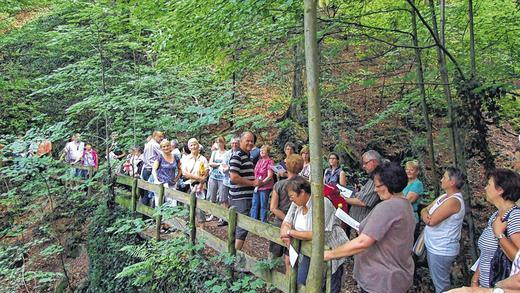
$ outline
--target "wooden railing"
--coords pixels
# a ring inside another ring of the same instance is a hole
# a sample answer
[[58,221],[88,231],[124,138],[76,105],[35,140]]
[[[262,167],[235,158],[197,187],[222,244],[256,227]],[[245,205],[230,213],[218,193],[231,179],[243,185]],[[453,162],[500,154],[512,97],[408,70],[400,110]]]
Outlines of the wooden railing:
[[[140,213],[156,219],[155,239],[159,240],[162,220],[161,216],[156,216],[154,209],[139,202],[139,188],[158,194],[160,204],[167,198],[181,202],[189,206],[189,223],[177,217],[167,223],[184,232],[189,227],[189,236],[193,244],[201,239],[209,246],[219,252],[227,252],[237,258],[237,262],[241,267],[282,291],[290,293],[297,292],[305,292],[305,286],[297,286],[296,277],[297,267],[290,270],[290,276],[275,270],[262,270],[257,267],[258,260],[244,252],[235,250],[235,231],[238,226],[256,235],[281,245],[285,245],[280,238],[280,228],[254,219],[236,212],[234,206],[228,209],[219,205],[173,189],[166,188],[162,185],[149,183],[143,180],[123,175],[117,175],[116,183],[131,187],[131,196],[117,195],[115,199],[117,203],[130,209],[135,213]],[[221,239],[201,228],[197,228],[196,221],[196,208],[227,221],[227,241]],[[299,252],[310,257],[311,253],[311,242],[295,240],[292,245]],[[331,263],[327,262],[326,292],[330,292],[331,276]],[[230,266],[229,271],[232,275],[234,266]],[[308,278],[313,278],[309,274]]]

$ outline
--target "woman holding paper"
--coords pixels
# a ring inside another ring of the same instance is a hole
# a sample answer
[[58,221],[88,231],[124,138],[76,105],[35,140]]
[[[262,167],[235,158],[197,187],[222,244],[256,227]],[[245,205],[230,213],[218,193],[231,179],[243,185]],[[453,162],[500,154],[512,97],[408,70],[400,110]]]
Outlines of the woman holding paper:
[[339,155],[333,152],[329,154],[329,168],[326,169],[324,173],[324,184],[330,184],[335,186],[335,185],[339,184],[342,186],[346,186],[347,182],[346,181],[346,173],[342,170],[340,166]]
[[[313,234],[312,229],[312,209],[311,190],[310,183],[304,178],[299,175],[291,179],[288,179],[286,189],[289,197],[292,203],[282,224],[280,232],[280,236],[287,246],[290,246],[291,240],[293,238],[307,241],[312,239]],[[335,248],[349,240],[340,225],[340,220],[334,216],[335,210],[334,206],[329,200],[324,198],[325,238],[325,245]],[[341,278],[344,270],[343,267],[344,258],[339,258],[332,261],[332,265],[331,292],[340,292],[341,286]],[[298,267],[297,280],[299,284],[305,284],[309,268],[310,258],[304,255]]]
[[286,179],[288,177],[286,161],[289,156],[296,153],[296,147],[294,143],[290,142],[286,142],[284,146],[284,152],[286,156],[286,158],[277,165],[282,168],[277,168],[276,174],[278,178],[278,180]]
[[360,224],[358,237],[332,250],[325,251],[324,255],[325,261],[354,255],[354,269],[353,274],[360,288],[360,292],[406,292],[411,286],[413,281],[414,265],[412,257],[413,233],[415,226],[415,221],[412,208],[407,199],[402,195],[402,191],[407,184],[407,176],[403,167],[395,163],[385,163],[374,171],[374,178],[375,190],[382,201],[377,205]]

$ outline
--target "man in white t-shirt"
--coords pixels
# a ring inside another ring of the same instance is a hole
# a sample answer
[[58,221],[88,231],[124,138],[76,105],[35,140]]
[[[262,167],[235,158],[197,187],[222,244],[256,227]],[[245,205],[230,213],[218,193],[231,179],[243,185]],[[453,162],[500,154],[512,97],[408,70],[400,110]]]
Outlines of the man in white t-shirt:
[[[64,161],[72,165],[77,164],[81,158],[84,150],[84,144],[81,140],[80,134],[76,132],[71,138],[70,142],[67,143],[63,151]],[[80,176],[80,169],[72,168],[71,172],[73,176]]]

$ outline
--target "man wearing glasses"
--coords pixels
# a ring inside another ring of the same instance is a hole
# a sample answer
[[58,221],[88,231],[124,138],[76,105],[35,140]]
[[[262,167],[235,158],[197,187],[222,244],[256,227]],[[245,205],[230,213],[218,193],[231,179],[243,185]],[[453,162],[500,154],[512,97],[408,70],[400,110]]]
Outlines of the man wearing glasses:
[[346,201],[350,206],[348,214],[357,221],[361,222],[380,201],[379,197],[375,191],[375,185],[372,176],[373,171],[382,163],[382,157],[377,151],[369,150],[362,155],[362,167],[369,176],[369,180],[362,187],[359,192],[355,193],[351,198],[347,198]]

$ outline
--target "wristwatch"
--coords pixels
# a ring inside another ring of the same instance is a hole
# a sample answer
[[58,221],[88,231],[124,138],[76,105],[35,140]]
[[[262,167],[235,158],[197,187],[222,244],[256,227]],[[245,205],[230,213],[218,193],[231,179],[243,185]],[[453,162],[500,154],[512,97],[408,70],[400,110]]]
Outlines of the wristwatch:
[[504,290],[501,288],[493,288],[492,293],[504,293]]
[[505,234],[503,233],[500,234],[495,237],[500,240],[501,239],[505,237]]

